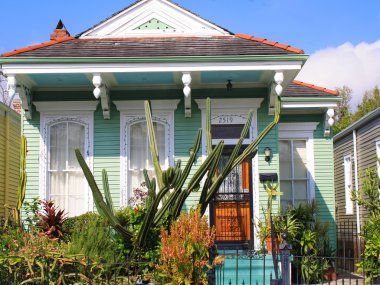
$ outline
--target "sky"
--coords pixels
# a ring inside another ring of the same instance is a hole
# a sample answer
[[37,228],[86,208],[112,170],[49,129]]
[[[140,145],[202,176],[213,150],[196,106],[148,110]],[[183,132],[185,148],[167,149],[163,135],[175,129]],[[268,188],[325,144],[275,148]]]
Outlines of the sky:
[[[352,107],[359,103],[364,92],[380,84],[380,0],[232,0],[175,0],[176,3],[234,33],[242,33],[290,45],[304,50],[310,57],[297,79],[303,81],[332,89],[346,85],[353,89]],[[66,0],[62,1],[42,0],[2,0],[0,15],[0,54],[18,48],[47,41],[58,22],[60,18],[70,33],[74,36],[94,25],[118,11],[135,2],[130,0]]]

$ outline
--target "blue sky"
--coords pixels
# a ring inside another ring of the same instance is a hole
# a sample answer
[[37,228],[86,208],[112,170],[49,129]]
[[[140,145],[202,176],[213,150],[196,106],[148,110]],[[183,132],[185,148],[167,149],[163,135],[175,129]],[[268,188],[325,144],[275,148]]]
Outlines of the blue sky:
[[[304,49],[305,53],[311,55],[308,65],[313,64],[313,59],[322,52],[323,56],[318,57],[319,64],[333,60],[335,65],[342,65],[342,71],[347,72],[347,65],[351,67],[355,63],[346,63],[347,59],[352,57],[359,58],[361,68],[380,60],[380,1],[376,0],[359,1],[354,0],[206,0],[176,0],[175,2],[201,16],[235,33],[243,33],[287,44]],[[49,40],[49,36],[61,18],[71,35],[76,35],[116,12],[135,2],[128,0],[66,0],[62,1],[42,0],[31,1],[25,0],[11,0],[3,2],[1,6],[0,29],[0,53]],[[302,80],[332,88],[351,83],[354,77],[345,76],[341,79],[336,81],[327,78],[323,78],[323,66],[318,69],[306,66],[304,73],[309,69],[315,70],[301,75]],[[374,80],[365,81],[366,86],[357,87],[351,86],[359,99],[360,94],[380,83],[380,69],[365,70],[364,74],[378,72],[379,76],[374,76]],[[335,53],[345,54],[341,62],[336,60],[339,56]],[[353,66],[352,73],[358,69]],[[373,54],[374,58],[367,58]],[[334,73],[341,73],[338,69]],[[368,45],[363,48],[363,43]],[[327,70],[332,68],[327,66]]]

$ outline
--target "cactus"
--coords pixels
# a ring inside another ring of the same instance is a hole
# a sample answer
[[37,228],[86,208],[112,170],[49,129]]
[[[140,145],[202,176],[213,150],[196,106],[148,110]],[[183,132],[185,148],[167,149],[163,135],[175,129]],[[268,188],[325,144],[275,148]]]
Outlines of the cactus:
[[27,142],[26,138],[23,134],[21,137],[20,152],[20,175],[18,188],[17,197],[17,201],[16,208],[12,208],[12,212],[16,223],[19,228],[21,229],[21,208],[23,204],[25,198],[26,186],[27,175],[26,170],[26,164],[27,146]]
[[80,165],[87,180],[93,195],[94,201],[100,214],[104,216],[109,222],[112,227],[128,240],[132,240],[133,234],[128,230],[122,226],[110,207],[104,200],[102,195],[98,187],[94,177],[87,165],[86,162],[81,154],[79,149],[75,149],[75,153],[78,161]]
[[[200,195],[199,204],[204,215],[205,210],[217,191],[219,187],[234,167],[242,163],[243,160],[256,154],[256,148],[261,141],[278,122],[280,114],[280,102],[278,97],[276,104],[276,110],[274,119],[240,155],[238,155],[245,137],[248,133],[252,118],[252,112],[248,113],[248,118],[240,137],[227,163],[218,175],[217,170],[225,142],[221,141],[214,147],[212,146],[211,125],[211,105],[209,97],[207,103],[206,126],[206,137],[207,157],[185,186],[185,183],[189,177],[190,171],[194,163],[201,144],[202,130],[198,131],[193,147],[193,151],[184,169],[181,169],[181,160],[177,161],[174,167],[170,167],[166,170],[162,170],[159,161],[150,103],[149,101],[145,101],[145,109],[146,119],[149,141],[149,145],[155,172],[155,178],[150,178],[144,169],[144,175],[146,186],[148,190],[151,201],[147,207],[147,213],[135,240],[132,256],[133,258],[137,251],[143,248],[148,235],[151,229],[161,224],[169,225],[172,220],[176,220],[179,216],[185,202],[189,195],[193,192],[201,189],[201,182],[205,178]],[[111,203],[104,202],[103,197],[99,190],[94,178],[91,172],[88,168],[79,150],[76,150],[77,157],[91,188],[95,202],[105,216],[116,229],[130,239],[132,238],[132,233],[122,227],[113,213]],[[108,183],[104,182],[105,193],[109,193]],[[103,180],[106,181],[105,176],[103,172]]]
[[114,212],[114,210],[112,198],[110,192],[108,180],[108,175],[106,170],[104,168],[102,171],[102,179],[104,191],[106,203],[110,209],[113,214]]

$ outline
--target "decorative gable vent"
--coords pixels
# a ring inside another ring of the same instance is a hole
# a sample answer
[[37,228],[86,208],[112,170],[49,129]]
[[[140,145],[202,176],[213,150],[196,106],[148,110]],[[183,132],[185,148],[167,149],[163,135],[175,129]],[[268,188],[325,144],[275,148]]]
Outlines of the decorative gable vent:
[[191,12],[168,0],[142,0],[119,12],[88,30],[78,35],[81,39],[90,38],[96,39],[109,38],[147,37],[162,36],[164,35],[171,36],[200,36],[204,37],[213,36],[227,36],[233,34],[228,31],[198,16]]
[[161,30],[174,29],[174,28],[167,24],[155,18],[152,18],[152,19],[134,29],[135,30]]

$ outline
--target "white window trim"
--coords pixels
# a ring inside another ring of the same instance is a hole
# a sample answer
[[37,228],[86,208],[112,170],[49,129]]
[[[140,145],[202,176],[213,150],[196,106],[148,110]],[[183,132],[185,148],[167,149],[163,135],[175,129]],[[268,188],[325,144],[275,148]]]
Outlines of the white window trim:
[[[249,133],[249,139],[244,140],[243,144],[248,144],[253,141],[253,139],[257,137],[258,130],[257,125],[257,111],[260,107],[264,99],[262,98],[238,98],[234,99],[211,99],[211,119],[212,121],[221,116],[236,116],[242,119],[244,125],[247,118],[248,112],[252,110],[253,115]],[[258,154],[252,160],[252,183],[254,192],[252,193],[255,198],[252,205],[254,210],[252,219],[254,219],[254,223],[257,224],[260,215],[259,178],[259,167]],[[206,99],[195,99],[201,112],[202,120],[202,130],[206,129]],[[202,155],[204,161],[207,153],[206,146],[206,138],[205,133],[203,130],[202,137]],[[224,140],[225,145],[237,143],[237,139]],[[259,245],[260,244],[255,230],[254,230],[254,244]],[[216,143],[220,140],[213,140],[213,143]]]
[[278,140],[295,139],[306,139],[306,151],[308,171],[308,176],[309,182],[308,186],[309,192],[309,198],[311,202],[315,197],[315,186],[314,163],[314,131],[316,130],[319,123],[317,122],[308,122],[304,123],[278,123]]
[[[120,113],[120,168],[121,172],[120,179],[120,183],[121,187],[120,191],[120,202],[121,206],[127,206],[131,194],[128,190],[128,176],[129,150],[128,141],[130,125],[137,122],[145,121],[144,102],[143,100],[132,100],[126,101],[113,101],[117,109]],[[165,161],[166,166],[173,165],[174,163],[174,112],[177,108],[178,104],[180,100],[151,100],[152,116],[153,121],[157,121],[166,125],[165,131],[165,135],[170,144],[166,144],[166,147],[165,151],[168,155]]]
[[[91,171],[93,171],[93,146],[94,138],[93,134],[94,118],[94,112],[96,109],[99,102],[97,101],[56,101],[52,102],[34,102],[37,111],[40,112],[40,155],[39,160],[40,164],[39,173],[39,196],[44,199],[48,199],[48,183],[47,175],[49,140],[49,128],[50,126],[59,122],[74,122],[79,123],[85,126],[85,147],[86,153],[83,155]],[[93,199],[89,187],[87,189],[85,211],[93,211]]]
[[377,140],[376,143],[376,162],[378,177],[380,177],[380,164],[378,160],[380,157],[380,140]]
[[[352,158],[350,154],[343,156],[343,161],[344,179],[344,183],[345,203],[345,214],[348,215],[352,215],[354,206],[353,202],[351,199],[351,192],[353,188],[353,184],[352,177],[353,179],[352,172]],[[347,174],[347,169],[349,172],[349,174]]]

